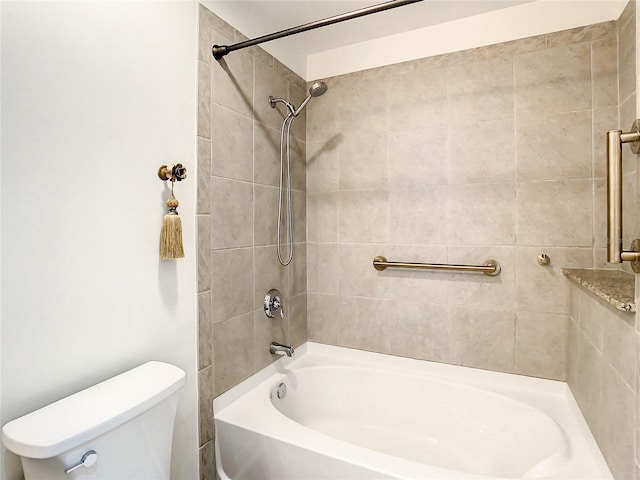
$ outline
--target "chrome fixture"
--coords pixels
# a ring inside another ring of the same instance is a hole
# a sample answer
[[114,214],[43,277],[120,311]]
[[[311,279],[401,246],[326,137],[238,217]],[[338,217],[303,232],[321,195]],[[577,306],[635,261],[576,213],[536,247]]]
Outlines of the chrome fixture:
[[634,154],[640,153],[640,120],[635,120],[631,128],[631,132],[624,133],[620,130],[614,130],[607,132],[607,240],[607,262],[612,263],[621,263],[625,261],[630,261],[634,272],[640,273],[640,239],[633,239],[629,250],[623,250],[622,201],[622,145],[630,142],[631,150]]
[[294,354],[294,350],[293,346],[289,346],[281,344],[273,341],[270,345],[270,355],[286,355],[291,358]]
[[487,260],[481,265],[465,265],[443,264],[420,263],[400,262],[391,262],[382,256],[376,256],[373,261],[373,265],[376,270],[382,271],[389,267],[393,268],[414,269],[443,270],[447,271],[476,272],[483,273],[488,276],[496,276],[500,274],[501,270],[500,264],[495,260]]
[[[280,138],[280,165],[279,196],[277,226],[277,256],[281,265],[285,266],[289,265],[293,257],[293,221],[291,195],[290,160],[290,131],[292,122],[300,113],[308,103],[312,97],[318,97],[324,94],[328,89],[327,85],[323,82],[314,82],[309,89],[309,94],[297,109],[291,103],[284,99],[269,96],[268,100],[271,107],[275,108],[277,103],[283,103],[287,108],[289,112],[283,121]],[[285,159],[286,161],[286,171],[287,233],[287,242],[289,245],[289,251],[286,260],[283,260],[281,249],[281,232],[282,214],[285,188],[283,188],[285,168]]]
[[551,260],[549,256],[543,253],[537,256],[537,263],[541,266],[547,266],[550,264]]
[[282,296],[279,290],[275,289],[270,289],[267,293],[264,299],[264,309],[266,316],[270,318],[274,318],[279,312],[281,318],[284,318],[284,311],[282,299]]
[[280,383],[276,388],[276,395],[278,399],[281,399],[285,397],[287,392],[287,388],[285,383]]
[[422,1],[423,0],[392,0],[384,3],[363,8],[342,14],[311,22],[277,32],[241,42],[231,45],[214,45],[212,48],[212,53],[215,59],[219,60],[224,56],[233,51],[296,34],[348,20],[368,15]]
[[69,474],[81,468],[82,467],[89,468],[95,465],[98,459],[98,453],[94,450],[89,450],[83,454],[79,462],[65,470],[65,474]]

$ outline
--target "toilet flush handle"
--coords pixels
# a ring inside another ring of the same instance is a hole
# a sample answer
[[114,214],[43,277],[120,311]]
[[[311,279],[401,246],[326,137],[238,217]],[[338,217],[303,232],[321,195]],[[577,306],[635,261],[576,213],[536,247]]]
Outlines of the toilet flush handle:
[[90,468],[97,462],[98,456],[97,452],[94,450],[90,450],[82,455],[80,462],[73,466],[65,470],[65,474],[69,474],[74,471],[82,467]]

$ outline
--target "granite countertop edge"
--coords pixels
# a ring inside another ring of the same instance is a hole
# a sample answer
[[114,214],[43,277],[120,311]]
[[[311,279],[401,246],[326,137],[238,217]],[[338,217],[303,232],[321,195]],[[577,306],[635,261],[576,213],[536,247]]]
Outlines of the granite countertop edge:
[[616,308],[618,310],[631,313],[636,312],[635,293],[635,276],[618,270],[607,270],[563,268],[563,273],[572,281]]

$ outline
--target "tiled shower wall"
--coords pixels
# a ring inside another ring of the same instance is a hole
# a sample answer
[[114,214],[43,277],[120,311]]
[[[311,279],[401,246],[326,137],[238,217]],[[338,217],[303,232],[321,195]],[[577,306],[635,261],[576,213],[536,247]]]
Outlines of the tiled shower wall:
[[[605,266],[605,173],[604,132],[618,126],[617,22],[611,22],[325,79],[330,90],[310,105],[307,118],[307,185],[308,325],[310,340],[405,356],[556,379],[565,379],[569,302],[569,285],[560,268]],[[377,272],[371,264],[377,254],[393,261],[476,264],[494,258],[502,264],[502,273],[497,278],[473,274],[392,270]],[[543,252],[551,257],[551,265],[542,268],[535,260]]]
[[[636,314],[619,311],[577,286],[572,284],[569,330],[567,381],[600,447],[615,478],[640,480],[640,442],[638,390],[640,327]],[[618,21],[619,55],[619,94],[621,129],[627,132],[636,116],[636,2],[631,1]],[[637,169],[637,158],[626,145],[623,149],[623,165],[625,174],[623,178],[625,246],[640,233],[635,219],[638,202],[636,195]],[[636,293],[636,304],[639,297]],[[629,268],[625,262],[625,270]]]
[[[211,57],[212,44],[229,44],[245,39],[242,35],[201,5],[199,14],[198,153],[198,192],[197,196],[199,323],[198,367],[200,415],[201,479],[214,478],[213,418],[212,399],[273,361],[267,347],[273,341],[299,345],[307,339],[306,310],[305,180],[305,115],[301,115],[294,121],[292,129],[292,172],[295,256],[290,267],[281,267],[277,259],[275,244],[278,200],[280,129],[284,111],[268,107],[268,96],[288,98],[297,106],[305,98],[306,86],[304,81],[260,48],[253,48],[232,53],[219,62]],[[285,318],[268,319],[261,308],[264,297],[270,288],[278,288],[284,295]]]

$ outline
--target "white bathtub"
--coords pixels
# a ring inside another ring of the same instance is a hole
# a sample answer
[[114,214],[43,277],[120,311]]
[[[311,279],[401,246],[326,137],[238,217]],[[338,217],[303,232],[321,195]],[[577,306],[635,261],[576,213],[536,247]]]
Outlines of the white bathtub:
[[[281,359],[214,400],[217,472],[221,480],[318,479],[393,479],[498,478],[611,479],[611,475],[568,388],[564,383],[390,356],[312,343],[297,349],[295,357]],[[277,389],[280,384],[286,385],[286,396],[278,398]]]

